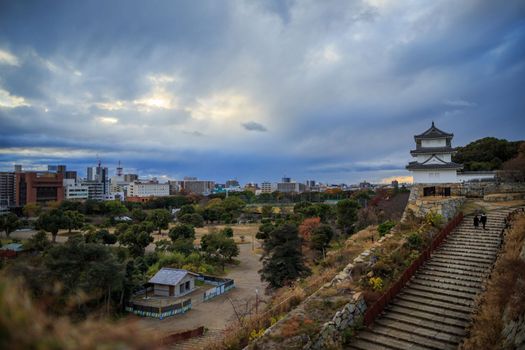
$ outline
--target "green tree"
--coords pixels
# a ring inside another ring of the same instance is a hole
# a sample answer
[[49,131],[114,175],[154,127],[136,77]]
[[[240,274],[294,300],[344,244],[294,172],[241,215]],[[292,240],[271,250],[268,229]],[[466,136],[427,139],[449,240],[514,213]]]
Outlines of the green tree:
[[[105,304],[109,306],[112,292],[121,292],[123,286],[125,273],[124,265],[118,262],[116,258],[107,247],[97,244],[89,243],[85,243],[81,236],[71,236],[65,244],[55,245],[48,249],[44,259],[44,263],[48,272],[49,282],[60,282],[63,287],[64,296],[70,295],[79,291],[83,291],[88,298],[99,300],[103,299]],[[87,302],[83,299],[82,303]]]
[[121,233],[118,237],[118,242],[122,245],[126,246],[129,250],[131,255],[134,257],[143,256],[146,248],[152,241],[153,243],[153,238],[143,225],[134,224],[129,227],[125,232]]
[[111,200],[113,201],[109,201],[105,202],[105,208],[108,214],[114,217],[120,216],[124,215],[128,213],[128,211],[127,207],[122,204],[119,200]]
[[196,227],[203,227],[204,225],[204,221],[203,217],[199,214],[198,213],[194,213],[192,214],[186,214],[180,217],[179,220],[181,223],[190,224]]
[[264,205],[261,210],[262,217],[265,218],[271,218],[273,215],[273,207],[270,205]]
[[206,234],[201,239],[201,250],[205,252],[210,260],[214,260],[221,264],[223,272],[225,267],[225,263],[232,260],[232,258],[239,255],[239,249],[232,238],[227,237],[218,231],[214,233]]
[[243,200],[236,196],[229,196],[222,201],[222,205],[226,212],[234,212],[242,210],[246,205],[246,204]]
[[143,210],[139,208],[134,208],[131,212],[131,217],[134,221],[139,223],[142,222],[147,219],[147,213]]
[[170,239],[173,241],[180,239],[190,239],[194,240],[195,238],[195,232],[194,227],[188,224],[178,224],[171,229],[170,228],[169,235]]
[[6,237],[9,237],[11,233],[20,227],[21,223],[17,216],[13,213],[8,213],[4,215],[0,215],[0,230],[4,231],[6,235]]
[[151,212],[148,217],[148,220],[153,223],[153,224],[158,231],[159,235],[162,233],[161,229],[166,229],[169,227],[169,223],[173,220],[169,211],[165,209],[156,209]]
[[66,219],[62,210],[57,209],[53,209],[41,215],[38,219],[36,223],[36,228],[52,233],[52,241],[56,243],[56,237],[60,229],[67,227]]
[[228,226],[224,228],[220,231],[220,232],[227,237],[228,237],[232,238],[234,234],[234,232],[232,228]]
[[359,207],[356,201],[349,199],[345,199],[339,201],[336,206],[337,221],[338,225],[343,231],[345,234],[352,233],[353,226],[357,219],[357,212]]
[[67,210],[63,212],[64,214],[64,224],[66,228],[67,228],[69,233],[71,233],[72,229],[80,229],[83,227],[85,220],[85,216],[77,211]]
[[47,234],[43,231],[39,231],[34,235],[28,239],[27,243],[23,245],[28,249],[31,250],[41,251],[40,252],[44,251],[50,247],[51,243],[47,237]]
[[182,206],[177,214],[177,217],[181,217],[187,214],[192,214],[196,212],[195,209],[196,208],[192,205],[187,204]]
[[270,232],[274,230],[276,228],[270,223],[265,223],[261,225],[260,225],[257,233],[256,234],[256,238],[264,240],[268,238],[270,234]]
[[510,142],[504,139],[499,139],[492,137],[486,137],[472,142],[463,147],[457,147],[456,151],[452,158],[452,161],[464,164],[464,169],[468,171],[496,170],[501,168],[502,163],[515,157],[518,153],[518,148],[521,141]]
[[27,218],[34,217],[40,215],[42,209],[41,208],[37,203],[27,203],[23,208],[23,213],[26,217]]
[[305,276],[309,273],[309,269],[305,266],[301,248],[301,240],[298,234],[298,230],[296,226],[291,224],[283,224],[270,232],[268,239],[265,240],[263,245],[262,268],[259,272],[262,280],[267,281],[272,288],[278,288],[290,283],[299,277]]
[[321,225],[313,230],[310,244],[312,249],[319,251],[324,253],[325,249],[328,247],[330,242],[334,235],[334,232],[330,225],[325,224],[321,224]]

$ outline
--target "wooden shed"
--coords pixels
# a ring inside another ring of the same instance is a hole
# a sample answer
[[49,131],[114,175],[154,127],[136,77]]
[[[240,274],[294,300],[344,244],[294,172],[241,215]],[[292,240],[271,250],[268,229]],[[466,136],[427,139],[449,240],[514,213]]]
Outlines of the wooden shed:
[[149,281],[154,287],[154,295],[170,297],[177,297],[185,295],[192,292],[195,288],[195,279],[199,275],[186,270],[163,267]]

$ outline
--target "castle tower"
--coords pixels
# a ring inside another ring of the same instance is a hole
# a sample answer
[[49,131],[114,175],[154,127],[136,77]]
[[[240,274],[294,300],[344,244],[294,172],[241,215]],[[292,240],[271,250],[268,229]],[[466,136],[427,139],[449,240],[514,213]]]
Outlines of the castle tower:
[[457,171],[462,169],[464,165],[452,162],[452,154],[456,151],[451,145],[451,141],[454,135],[443,131],[437,128],[432,121],[431,127],[421,134],[414,136],[416,144],[416,149],[410,151],[411,155],[416,158],[416,161],[410,162],[406,167],[411,173],[415,183],[455,183],[459,182]]

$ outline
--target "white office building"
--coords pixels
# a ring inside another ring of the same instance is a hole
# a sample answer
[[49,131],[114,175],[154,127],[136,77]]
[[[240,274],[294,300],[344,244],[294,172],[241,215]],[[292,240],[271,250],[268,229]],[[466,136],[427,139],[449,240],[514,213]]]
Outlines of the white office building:
[[160,183],[157,181],[135,181],[129,184],[127,193],[128,197],[155,197],[170,196],[170,187],[169,183]]

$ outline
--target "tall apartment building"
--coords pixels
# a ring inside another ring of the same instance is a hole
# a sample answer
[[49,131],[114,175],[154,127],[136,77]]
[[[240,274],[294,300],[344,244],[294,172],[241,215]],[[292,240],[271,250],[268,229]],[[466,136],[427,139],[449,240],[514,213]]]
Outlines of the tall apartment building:
[[16,174],[13,172],[0,172],[0,210],[10,208],[16,206]]
[[278,192],[287,193],[301,193],[305,191],[306,187],[305,185],[301,183],[294,182],[290,181],[277,183],[277,190]]
[[130,183],[128,187],[128,197],[155,197],[170,196],[170,187],[169,183],[160,183],[157,181],[135,181]]
[[268,182],[262,182],[260,188],[261,186],[261,193],[272,193],[274,189],[272,185],[272,183]]
[[189,178],[187,177],[183,180],[178,182],[181,191],[188,193],[193,193],[206,195],[212,193],[213,189],[214,189],[215,185],[214,181],[202,180],[198,180],[195,178]]
[[51,201],[60,201],[64,200],[63,174],[59,173],[41,172],[20,172],[16,174],[16,206],[23,206],[28,203],[43,203]]

